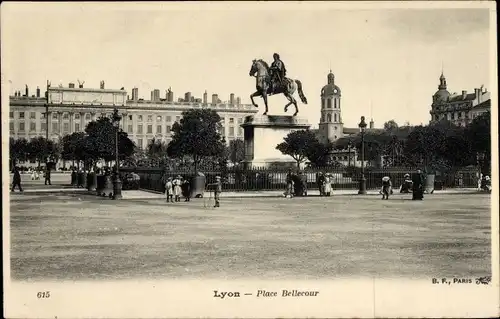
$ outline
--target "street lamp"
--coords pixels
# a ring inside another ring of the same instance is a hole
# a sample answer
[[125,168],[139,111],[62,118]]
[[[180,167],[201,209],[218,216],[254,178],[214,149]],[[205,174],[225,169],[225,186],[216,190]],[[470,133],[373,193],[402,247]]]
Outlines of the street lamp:
[[115,133],[115,168],[113,184],[113,199],[122,199],[121,189],[122,191],[122,183],[119,177],[119,140],[119,124],[122,117],[118,114],[118,110],[115,108],[113,112],[113,116],[112,118],[113,124],[116,130]]
[[481,176],[482,170],[482,166],[484,161],[485,155],[485,153],[483,152],[477,152],[476,157],[478,166],[478,170],[479,176]]
[[348,167],[352,166],[351,165],[351,153],[352,143],[351,139],[349,139],[348,144]]
[[366,188],[366,181],[364,173],[364,136],[367,124],[365,122],[365,117],[361,115],[361,121],[358,125],[360,131],[361,137],[361,177],[360,181],[358,194],[365,194],[367,193]]

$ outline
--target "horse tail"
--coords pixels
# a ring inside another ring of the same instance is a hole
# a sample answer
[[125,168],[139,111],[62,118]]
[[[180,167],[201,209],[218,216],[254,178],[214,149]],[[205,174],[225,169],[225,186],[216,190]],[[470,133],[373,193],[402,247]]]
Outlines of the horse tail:
[[298,91],[299,96],[302,102],[302,103],[307,104],[307,99],[303,92],[302,88],[302,84],[301,81],[296,79],[295,82],[297,83]]

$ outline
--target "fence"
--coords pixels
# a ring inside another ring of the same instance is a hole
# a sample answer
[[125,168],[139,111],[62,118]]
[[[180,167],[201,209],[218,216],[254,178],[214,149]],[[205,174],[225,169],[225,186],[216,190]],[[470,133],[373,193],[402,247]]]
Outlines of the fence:
[[[251,169],[229,168],[224,170],[213,170],[203,171],[207,183],[215,183],[215,176],[221,176],[223,181],[223,189],[227,191],[272,190],[278,190],[285,189],[287,170],[274,168],[257,168]],[[359,168],[350,167],[344,168],[308,168],[298,173],[306,175],[308,189],[318,189],[317,177],[319,172],[331,174],[332,187],[336,190],[349,189],[358,189],[361,172]],[[190,178],[194,176],[194,170],[167,170],[159,168],[148,168],[131,167],[120,169],[124,172],[133,172],[140,175],[140,188],[160,191],[164,191],[164,181],[169,177],[175,177],[179,175],[185,178]],[[395,189],[399,188],[404,180],[404,175],[415,173],[415,169],[400,168],[382,169],[373,169],[367,168],[364,173],[368,190],[381,188],[383,176],[389,176]],[[439,174],[436,177],[436,189],[448,187],[477,187],[476,169],[462,169],[452,176]]]

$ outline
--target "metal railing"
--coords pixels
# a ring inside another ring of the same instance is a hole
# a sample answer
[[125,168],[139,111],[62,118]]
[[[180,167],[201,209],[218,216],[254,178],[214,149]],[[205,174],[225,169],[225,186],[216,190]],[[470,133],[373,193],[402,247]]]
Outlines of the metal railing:
[[[199,170],[205,175],[207,183],[214,183],[216,176],[221,176],[223,181],[223,189],[227,191],[251,191],[280,190],[286,188],[287,169],[269,168],[255,168],[249,169],[233,168],[219,169]],[[301,172],[297,172],[293,174],[305,175],[308,189],[318,189],[318,173],[329,173],[333,189],[338,190],[350,190],[358,189],[361,173],[359,168],[349,167],[339,168],[307,168]],[[168,177],[174,178],[179,175],[190,180],[195,174],[193,169],[182,169],[168,170],[160,168],[130,167],[120,169],[124,172],[133,172],[139,175],[141,188],[159,191],[163,191],[165,182]],[[409,168],[369,169],[365,170],[366,186],[368,190],[379,189],[382,185],[382,177],[387,176],[391,178],[393,188],[399,188],[405,179],[405,175],[415,173],[417,169]],[[437,189],[449,187],[463,188],[470,187],[477,187],[477,171],[470,169],[457,170],[454,176],[437,175],[435,184]]]

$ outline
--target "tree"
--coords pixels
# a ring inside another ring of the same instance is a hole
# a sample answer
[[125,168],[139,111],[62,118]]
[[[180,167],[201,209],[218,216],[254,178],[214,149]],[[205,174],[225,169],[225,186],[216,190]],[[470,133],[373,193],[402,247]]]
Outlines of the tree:
[[284,138],[284,142],[277,145],[276,148],[284,154],[290,156],[297,162],[297,166],[300,167],[300,164],[305,161],[308,156],[314,157],[315,152],[315,148],[319,146],[319,143],[315,135],[312,131],[308,130],[298,130],[290,133]]
[[232,163],[239,163],[245,159],[244,141],[240,139],[234,139],[236,140],[231,140],[229,144],[229,158]]
[[481,114],[472,120],[472,122],[467,126],[466,130],[466,134],[468,139],[472,145],[471,151],[475,153],[480,152],[484,152],[489,159],[491,156],[491,114],[488,110],[488,112]]
[[[83,144],[87,158],[93,162],[98,159],[103,159],[107,161],[115,160],[116,156],[115,152],[115,148],[117,128],[113,124],[112,118],[105,117],[101,117],[95,121],[90,122],[85,129],[87,136],[82,144]],[[119,159],[123,160],[131,156],[135,150],[135,144],[128,138],[128,134],[120,128],[118,130],[118,145]],[[118,117],[117,110],[115,110],[112,117]]]
[[76,161],[85,160],[84,140],[86,136],[84,132],[76,132],[64,136],[61,141],[61,159],[66,160]]
[[390,120],[384,123],[384,130],[389,132],[394,130],[398,129],[398,124],[394,121],[396,120]]
[[46,159],[56,162],[60,155],[60,151],[58,143],[51,140],[47,141],[44,137],[39,136],[34,138],[29,141],[27,148],[27,156],[29,160],[36,161],[39,167]]
[[167,155],[167,149],[168,145],[164,142],[153,138],[153,140],[148,144],[146,149],[146,153],[149,158],[153,160],[160,161],[165,160]]
[[220,122],[221,118],[214,110],[206,109],[194,109],[192,110],[184,111],[180,123],[174,123],[172,130],[173,134],[172,139],[167,148],[167,154],[172,157],[178,158],[189,156],[192,160],[196,172],[199,165],[202,160],[211,157],[218,157],[223,155],[225,147],[225,142],[218,130],[222,127]]
[[26,160],[28,157],[28,144],[29,144],[27,140],[23,138],[15,140],[14,138],[10,137],[9,140],[9,154],[11,163],[11,167],[15,166],[19,160]]

